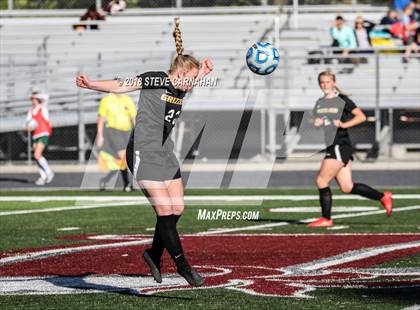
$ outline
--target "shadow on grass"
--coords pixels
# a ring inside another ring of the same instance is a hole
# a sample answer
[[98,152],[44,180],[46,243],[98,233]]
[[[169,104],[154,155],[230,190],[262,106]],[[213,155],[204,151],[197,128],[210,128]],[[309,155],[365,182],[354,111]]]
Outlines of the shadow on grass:
[[[171,299],[180,300],[193,300],[193,298],[184,297],[176,296],[167,296],[155,294],[151,295],[143,294],[140,292],[141,288],[137,289],[120,287],[105,284],[93,283],[86,282],[86,277],[96,275],[93,273],[85,273],[78,276],[61,276],[59,275],[46,278],[45,281],[46,281],[54,285],[54,286],[67,288],[81,290],[85,290],[88,294],[88,291],[96,291],[108,293],[113,293],[123,295],[138,296],[136,297],[151,298]],[[126,277],[132,277],[133,279],[144,278],[150,278],[150,275],[141,274],[136,275],[123,275]]]
[[21,183],[25,184],[32,183],[32,182],[26,179],[10,177],[0,177],[0,182],[10,182]]
[[[381,302],[384,303],[395,301],[403,301],[408,305],[412,305],[420,303],[420,284],[412,283],[414,284],[407,284],[396,287],[385,287],[377,288],[373,287],[369,288],[345,289],[346,290],[340,289],[338,292],[338,289],[333,289],[333,295],[334,293],[338,294],[344,298],[356,298],[360,300],[364,300],[361,298],[366,298],[367,303],[369,301],[373,303]],[[318,297],[325,297],[332,292],[327,289],[321,289],[324,291]]]

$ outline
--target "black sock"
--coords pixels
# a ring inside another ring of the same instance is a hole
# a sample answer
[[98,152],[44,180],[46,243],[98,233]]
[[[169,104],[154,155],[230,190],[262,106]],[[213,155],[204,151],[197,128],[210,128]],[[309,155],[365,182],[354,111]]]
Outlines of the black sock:
[[120,170],[121,172],[122,177],[124,185],[124,187],[128,186],[129,182],[128,178],[128,174],[127,169],[123,169],[125,170]]
[[187,266],[188,264],[183,252],[181,242],[176,228],[175,219],[174,215],[169,215],[167,216],[157,216],[157,222],[156,227],[162,241],[162,242],[176,264],[180,268]]
[[331,219],[332,196],[332,193],[329,187],[324,188],[320,189],[319,190],[319,199],[322,211],[322,215],[324,218]]
[[370,199],[375,200],[381,200],[381,199],[384,195],[380,192],[374,189],[367,185],[360,183],[354,183],[353,187],[351,191],[352,194],[357,194]]
[[[162,240],[158,232],[157,224],[156,223],[153,241],[151,250],[152,252],[153,257],[157,260],[155,261],[160,261],[164,251],[164,245]],[[176,225],[181,215],[172,215],[174,216],[175,224]]]

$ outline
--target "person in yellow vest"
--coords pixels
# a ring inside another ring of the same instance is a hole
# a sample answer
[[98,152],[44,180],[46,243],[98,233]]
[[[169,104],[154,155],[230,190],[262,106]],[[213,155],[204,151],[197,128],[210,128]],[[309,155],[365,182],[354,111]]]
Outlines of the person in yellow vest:
[[97,145],[100,149],[99,156],[99,167],[101,171],[110,171],[107,175],[100,180],[100,190],[105,190],[107,182],[120,170],[124,184],[124,190],[128,192],[132,190],[132,186],[128,179],[126,159],[126,148],[133,125],[135,123],[136,109],[134,102],[129,96],[124,94],[111,93],[101,99],[99,107],[97,125]]

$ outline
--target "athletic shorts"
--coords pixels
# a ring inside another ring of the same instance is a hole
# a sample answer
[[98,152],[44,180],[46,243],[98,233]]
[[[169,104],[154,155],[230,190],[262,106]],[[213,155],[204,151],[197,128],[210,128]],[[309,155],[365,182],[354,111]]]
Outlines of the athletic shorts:
[[326,159],[335,159],[341,162],[346,166],[350,160],[353,160],[353,155],[352,157],[353,150],[351,145],[345,144],[340,145],[338,144],[334,144],[326,148],[325,160]]
[[47,136],[43,136],[33,139],[33,143],[36,144],[41,143],[45,145],[45,147],[47,147],[49,143],[49,137]]
[[127,165],[134,177],[138,181],[142,180],[161,181],[159,182],[181,178],[179,163],[176,157],[172,151],[162,151],[140,150],[134,150],[132,142],[127,145]]
[[118,152],[122,151],[120,150],[125,150],[130,136],[130,131],[121,131],[113,128],[109,128],[105,127],[104,130],[104,143],[102,149],[103,151],[112,155],[115,157],[118,157]]

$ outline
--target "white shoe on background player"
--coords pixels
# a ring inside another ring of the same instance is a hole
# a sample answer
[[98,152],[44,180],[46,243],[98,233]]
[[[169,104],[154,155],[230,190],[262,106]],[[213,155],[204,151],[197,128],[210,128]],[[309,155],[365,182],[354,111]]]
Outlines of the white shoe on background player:
[[51,183],[55,175],[52,171],[51,173],[48,174],[46,180],[45,179],[46,184],[47,184]]
[[39,177],[35,182],[35,184],[39,186],[43,186],[46,185],[46,179],[45,179],[41,177]]

